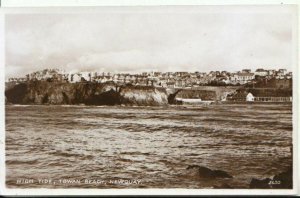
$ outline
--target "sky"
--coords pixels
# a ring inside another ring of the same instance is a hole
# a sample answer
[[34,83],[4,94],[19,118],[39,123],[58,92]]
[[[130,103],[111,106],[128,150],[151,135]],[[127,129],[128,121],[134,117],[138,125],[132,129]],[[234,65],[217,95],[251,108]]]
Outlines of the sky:
[[5,71],[7,77],[23,76],[28,73],[47,68],[56,68],[63,69],[68,72],[87,71],[122,72],[128,72],[137,73],[145,71],[195,71],[206,72],[214,70],[239,71],[246,68],[254,70],[258,68],[273,69],[285,68],[291,71],[292,67],[293,41],[295,41],[292,33],[295,26],[291,19],[296,10],[291,6],[272,6],[167,6],[145,7],[121,7],[81,8],[79,12],[60,12],[7,14],[5,20]]

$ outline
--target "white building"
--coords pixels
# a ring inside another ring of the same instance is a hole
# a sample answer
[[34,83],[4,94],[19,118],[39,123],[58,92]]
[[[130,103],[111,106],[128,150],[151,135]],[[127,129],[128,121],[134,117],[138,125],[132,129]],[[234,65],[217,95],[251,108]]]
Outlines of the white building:
[[81,75],[76,73],[74,74],[69,74],[68,77],[68,81],[71,83],[81,82]]
[[261,69],[257,69],[255,72],[255,75],[262,76],[266,76],[270,73],[268,71],[260,68]]
[[87,81],[91,81],[91,73],[89,72],[80,72],[82,78]]
[[231,78],[231,83],[235,84],[239,83],[240,84],[245,84],[249,82],[255,78],[255,77],[254,73],[238,73],[234,74]]
[[287,69],[279,69],[278,72],[279,75],[286,75],[287,73]]
[[246,97],[246,101],[250,102],[254,101],[254,98],[253,94],[249,92]]

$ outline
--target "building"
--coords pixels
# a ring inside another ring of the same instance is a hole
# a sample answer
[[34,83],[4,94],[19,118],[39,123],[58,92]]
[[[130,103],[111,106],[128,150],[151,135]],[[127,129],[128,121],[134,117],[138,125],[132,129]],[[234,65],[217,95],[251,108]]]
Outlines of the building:
[[[25,82],[33,80],[38,80],[52,82],[63,82],[68,81],[72,83],[91,81],[99,83],[113,82],[120,85],[125,84],[139,85],[148,86],[169,87],[188,88],[197,87],[205,85],[212,86],[241,85],[247,88],[268,88],[285,90],[283,89],[292,90],[292,72],[287,72],[287,69],[271,70],[257,69],[256,71],[251,73],[251,69],[244,69],[235,73],[231,73],[226,71],[212,71],[208,73],[202,72],[144,72],[140,74],[120,73],[114,74],[103,72],[81,72],[68,74],[63,71],[56,69],[44,69],[46,70],[37,71],[26,75],[26,78],[12,78],[8,80],[11,82]],[[245,96],[241,97],[245,101],[248,91]],[[251,91],[251,94],[255,96],[256,93]]]
[[90,72],[80,72],[82,78],[86,81],[91,81],[91,78],[92,76]]
[[237,91],[236,93],[230,94],[227,95],[227,100],[232,101],[237,101],[242,102],[246,101],[246,100],[248,93],[244,91]]
[[9,77],[8,82],[18,82],[16,83],[25,82],[27,81],[27,78],[10,78]]
[[275,79],[275,87],[277,88],[284,89],[288,89],[292,88],[292,79]]
[[268,71],[261,68],[260,68],[256,70],[254,74],[258,76],[266,76],[270,73]]
[[239,91],[233,95],[229,96],[227,96],[227,99],[230,101],[249,102],[292,102],[292,97],[291,95],[279,94],[270,94],[261,92],[254,94],[253,94],[250,92],[243,91]]
[[275,78],[274,77],[268,80],[267,78],[263,79],[256,84],[256,87],[261,88],[268,88],[285,89],[292,89],[292,79],[285,78],[281,79]]
[[179,79],[175,81],[175,86],[178,87],[185,87],[186,83],[186,81],[181,79]]
[[168,88],[175,88],[175,82],[167,82],[166,84]]
[[246,101],[251,102],[253,102],[255,98],[254,98],[253,94],[249,92],[246,97]]
[[187,72],[175,72],[175,75],[178,77],[182,77],[189,76],[189,73]]
[[242,73],[251,73],[251,69],[244,69],[243,68]]
[[255,77],[254,73],[237,73],[233,75],[233,77],[232,75],[230,80],[231,82],[231,83],[235,84],[239,83],[240,84],[245,84],[252,81]]
[[209,104],[213,102],[214,101],[204,101],[199,98],[200,99],[196,99],[182,98],[176,98],[177,103],[187,105],[198,105]]
[[273,76],[276,75],[276,70],[268,70],[268,74],[269,76]]
[[254,101],[257,102],[292,102],[292,97],[254,97]]
[[81,75],[76,73],[74,74],[69,74],[68,79],[69,82],[72,83],[81,82]]
[[286,75],[287,71],[287,69],[279,69],[277,73],[277,75]]

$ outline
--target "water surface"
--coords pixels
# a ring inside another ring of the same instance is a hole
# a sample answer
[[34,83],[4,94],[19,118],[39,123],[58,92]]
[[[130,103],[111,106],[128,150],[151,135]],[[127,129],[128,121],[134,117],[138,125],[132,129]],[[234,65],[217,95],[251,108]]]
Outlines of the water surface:
[[[285,170],[291,160],[290,148],[292,143],[292,106],[288,104],[226,104],[195,108],[173,107],[128,107],[64,106],[22,106],[14,105],[6,106],[6,183],[8,187],[26,188],[30,187],[69,188],[75,187],[90,188],[210,188],[226,183],[235,188],[248,188],[252,177],[262,178],[271,176]],[[186,169],[189,165],[201,165],[213,169],[221,169],[232,175],[234,179],[202,180],[196,177],[192,177]],[[110,183],[106,181],[121,180],[134,181],[141,180],[139,184]],[[85,179],[103,180],[108,183],[97,184],[84,183]],[[26,184],[17,184],[17,179],[33,179],[34,183]],[[51,179],[56,182],[48,184],[36,182],[40,179]],[[76,179],[81,182],[62,183],[63,178],[67,181]]]

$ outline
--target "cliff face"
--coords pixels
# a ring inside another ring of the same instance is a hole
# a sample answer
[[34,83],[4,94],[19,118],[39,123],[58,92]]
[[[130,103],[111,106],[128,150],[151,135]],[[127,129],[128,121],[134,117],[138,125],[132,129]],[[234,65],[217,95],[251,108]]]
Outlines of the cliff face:
[[154,88],[128,86],[118,87],[112,83],[98,84],[100,83],[77,83],[73,84],[69,83],[60,83],[40,81],[19,84],[5,91],[5,95],[9,103],[18,104],[76,104],[99,105],[115,105],[119,104],[132,105],[166,105],[168,101],[166,92],[162,90],[158,90]]
[[189,98],[194,99],[211,100],[216,100],[216,93],[215,91],[205,90],[181,90],[176,96],[176,98]]
[[130,87],[125,87],[120,90],[121,102],[122,104],[133,105],[157,106],[162,105],[167,105],[168,103],[168,97],[166,91],[164,90],[151,87],[134,87],[136,88]]

